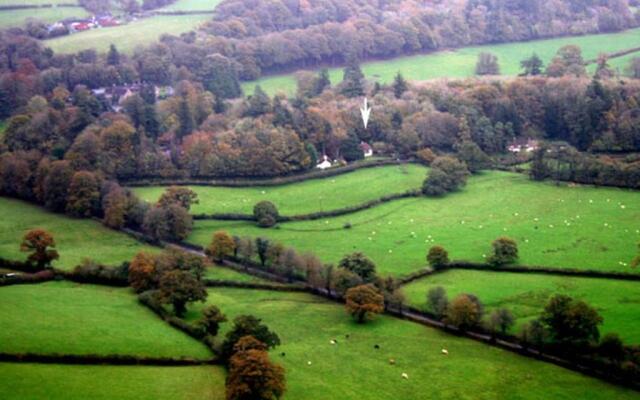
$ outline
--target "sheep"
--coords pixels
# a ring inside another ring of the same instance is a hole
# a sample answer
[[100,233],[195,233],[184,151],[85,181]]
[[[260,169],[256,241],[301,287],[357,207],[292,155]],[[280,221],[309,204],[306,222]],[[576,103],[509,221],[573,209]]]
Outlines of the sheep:
[[409,378],[408,374],[406,373],[402,373],[402,375],[401,375],[403,379],[408,380]]
[[337,341],[335,339],[331,339],[333,340],[330,340],[330,344],[332,345],[336,345],[337,343]]
[[378,350],[379,348],[380,350],[380,346],[377,344],[375,344],[374,347],[374,349]]
[[442,349],[441,352],[443,355],[449,355],[449,353],[447,349]]
[[285,357],[286,355],[285,351],[284,353],[283,351],[281,354],[281,357]]
[[396,364],[396,360],[394,359],[389,359],[389,363],[390,365],[394,365]]
[[345,334],[345,338],[348,339],[350,338],[350,334]]
[[308,360],[307,365],[311,366],[313,364],[311,363],[313,362],[309,361]]

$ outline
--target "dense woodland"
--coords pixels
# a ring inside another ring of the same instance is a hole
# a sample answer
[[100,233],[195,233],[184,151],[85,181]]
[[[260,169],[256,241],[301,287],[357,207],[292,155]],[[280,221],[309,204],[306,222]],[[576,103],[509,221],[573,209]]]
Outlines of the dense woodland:
[[253,1],[227,0],[218,5],[213,21],[207,24],[197,35],[184,37],[180,40],[167,38],[164,42],[175,51],[187,47],[204,54],[219,53],[240,63],[240,74],[243,79],[255,79],[263,73],[327,63],[343,62],[351,59],[384,58],[419,52],[478,44],[520,41],[567,35],[617,31],[638,25],[635,16],[630,13],[628,1],[622,0],[570,1],[498,1],[480,0],[458,1],[391,1],[377,0],[355,1],[325,0],[289,0]]

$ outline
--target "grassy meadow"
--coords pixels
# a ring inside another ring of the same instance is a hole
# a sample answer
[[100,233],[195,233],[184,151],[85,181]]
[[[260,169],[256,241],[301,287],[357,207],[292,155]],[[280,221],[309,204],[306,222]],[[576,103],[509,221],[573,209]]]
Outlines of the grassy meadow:
[[221,0],[178,0],[178,1],[163,8],[162,10],[179,11],[212,11],[219,4]]
[[89,285],[80,285],[68,282],[51,282],[35,285],[17,285],[0,288],[0,352],[12,353],[130,355],[157,357],[190,357],[200,359],[209,359],[213,355],[204,345],[168,325],[145,307],[138,303],[136,295],[129,289]]
[[[501,236],[508,236],[518,241],[520,254],[519,264],[628,272],[637,272],[628,265],[636,253],[640,234],[640,193],[627,190],[581,186],[572,187],[531,181],[524,175],[502,172],[488,172],[472,177],[462,191],[440,198],[417,198],[394,201],[368,210],[336,218],[282,224],[274,229],[262,229],[249,222],[196,221],[194,230],[187,241],[208,246],[214,231],[225,230],[235,235],[271,238],[302,251],[312,251],[325,262],[337,262],[343,255],[356,251],[362,251],[375,261],[382,274],[404,275],[425,267],[427,249],[435,245],[444,245],[453,259],[481,262],[490,253],[492,241]],[[344,229],[345,223],[351,223],[351,229]]]
[[136,253],[142,250],[154,252],[159,250],[143,244],[124,234],[108,229],[96,221],[85,219],[73,219],[60,214],[51,213],[37,206],[18,200],[0,197],[0,207],[3,216],[0,220],[0,257],[18,260],[26,260],[26,254],[21,252],[19,248],[23,235],[31,229],[40,228],[47,230],[53,234],[61,258],[52,264],[59,269],[72,269],[81,263],[83,259],[88,258],[107,265],[119,265],[125,261],[130,261]]
[[[442,399],[538,399],[542,398],[565,399],[631,399],[637,397],[637,393],[609,385],[566,370],[415,324],[383,316],[368,324],[360,325],[353,322],[340,305],[307,294],[219,288],[209,290],[209,303],[217,305],[231,318],[243,314],[252,314],[259,317],[281,337],[282,345],[271,352],[271,358],[285,367],[288,390],[283,399],[310,400],[321,399],[362,400],[435,398]],[[442,356],[441,348],[448,349],[450,356]],[[189,315],[193,318],[198,315],[193,307]],[[402,380],[401,373],[408,373],[409,380]],[[228,323],[223,326],[222,336],[231,324]],[[396,359],[396,365],[389,365],[390,358]],[[339,343],[333,347],[330,343],[335,338]],[[374,349],[375,344],[380,346],[379,350]]]
[[60,365],[17,363],[0,363],[0,375],[2,379],[0,386],[0,398],[7,400],[109,400],[113,399],[124,400],[185,400],[198,399],[221,400],[225,399],[224,382],[225,376],[224,369],[218,366],[186,367],[113,366]]
[[[390,83],[399,70],[408,79],[417,81],[441,78],[461,78],[474,76],[478,53],[483,52],[491,52],[499,58],[501,74],[511,76],[521,73],[520,61],[537,53],[547,65],[559,48],[569,44],[581,46],[585,60],[594,59],[601,53],[610,53],[638,46],[640,42],[640,28],[618,33],[580,36],[532,41],[528,42],[478,46],[396,58],[388,60],[367,62],[362,64],[362,71],[368,79],[385,83]],[[293,74],[266,76],[254,82],[247,82],[242,86],[246,94],[252,94],[256,84],[260,84],[267,93],[272,94],[283,92],[290,95],[295,93],[296,83]],[[622,73],[630,60],[634,55],[610,60],[610,65]],[[342,68],[332,68],[329,70],[332,83],[336,84],[342,81]],[[596,67],[591,66],[591,71]]]
[[141,19],[118,27],[94,29],[89,31],[47,40],[43,42],[44,46],[49,47],[57,53],[74,53],[86,49],[93,48],[100,52],[106,52],[111,44],[116,44],[119,51],[131,54],[137,46],[149,44],[157,40],[164,34],[178,35],[195,29],[203,22],[212,17],[208,15],[182,15],[180,16],[157,16]]
[[[84,8],[78,7],[52,7],[50,8],[24,9],[16,10],[0,10],[0,29],[17,27],[21,27],[25,25],[27,19],[32,18],[39,20],[46,23],[53,23],[67,18],[76,17],[85,17],[90,14]],[[55,3],[55,1],[43,0],[30,0],[26,2],[17,2],[12,0],[0,2],[0,5],[7,4],[41,4],[46,3],[48,4]]]
[[271,282],[261,278],[251,275],[239,272],[232,269],[219,266],[213,266],[207,268],[204,275],[205,278],[210,279],[228,281],[248,283],[260,283]]
[[[191,212],[195,214],[208,213],[239,213],[252,214],[254,205],[263,200],[268,200],[274,203],[282,215],[296,215],[320,211],[326,211],[355,205],[379,198],[385,195],[404,192],[408,190],[420,188],[426,176],[427,169],[418,165],[410,164],[402,166],[388,166],[363,169],[334,177],[309,180],[304,182],[273,187],[230,188],[202,186],[190,187],[198,194],[199,204],[192,206]],[[153,203],[159,199],[166,187],[157,186],[134,188],[134,192],[141,198]]]
[[605,320],[601,328],[601,333],[616,332],[627,344],[640,344],[640,282],[587,278],[576,278],[535,274],[525,274],[479,271],[452,270],[428,277],[412,283],[403,288],[409,304],[421,309],[426,309],[426,294],[432,287],[443,286],[451,299],[462,293],[469,293],[477,295],[485,307],[485,315],[497,308],[508,308],[516,319],[514,333],[519,331],[520,326],[531,319],[538,317],[551,296],[557,294],[565,294],[577,299],[583,300],[595,307]]

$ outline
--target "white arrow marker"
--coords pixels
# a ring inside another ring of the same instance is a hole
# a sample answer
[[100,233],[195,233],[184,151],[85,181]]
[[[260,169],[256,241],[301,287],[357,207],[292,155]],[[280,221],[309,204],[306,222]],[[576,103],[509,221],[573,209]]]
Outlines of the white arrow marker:
[[364,107],[360,109],[365,129],[367,129],[368,124],[372,109],[368,106],[368,101],[366,97],[365,96],[364,103]]

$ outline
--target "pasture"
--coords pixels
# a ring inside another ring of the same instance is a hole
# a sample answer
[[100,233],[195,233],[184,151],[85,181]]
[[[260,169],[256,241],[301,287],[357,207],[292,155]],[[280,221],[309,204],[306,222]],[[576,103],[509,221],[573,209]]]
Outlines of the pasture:
[[577,278],[536,274],[507,273],[501,272],[458,270],[451,270],[421,279],[403,287],[408,300],[408,304],[420,309],[426,310],[426,294],[432,287],[443,286],[451,299],[462,293],[475,294],[484,305],[486,315],[496,308],[505,308],[511,311],[516,319],[516,324],[512,333],[518,333],[522,324],[539,316],[550,297],[556,294],[565,294],[577,299],[583,300],[597,309],[604,319],[604,323],[601,327],[601,333],[616,332],[627,344],[640,344],[640,282],[590,278]]
[[107,228],[95,221],[86,219],[73,219],[60,214],[51,213],[37,206],[18,200],[0,197],[0,208],[3,212],[3,216],[0,220],[0,255],[5,258],[17,260],[26,260],[26,254],[21,252],[19,247],[24,234],[31,229],[40,228],[47,230],[52,233],[57,244],[56,248],[61,258],[53,263],[54,267],[69,270],[80,264],[84,258],[88,258],[107,265],[119,265],[125,261],[130,261],[134,255],[143,250],[153,252],[158,250],[143,244],[126,235]]
[[224,281],[228,281],[248,283],[260,283],[271,282],[252,275],[247,274],[236,271],[232,269],[214,265],[210,267],[206,268],[204,278]]
[[210,15],[182,15],[180,16],[157,16],[141,19],[118,27],[94,29],[89,31],[47,40],[43,42],[44,46],[49,47],[57,53],[74,53],[86,49],[93,48],[100,52],[106,52],[111,44],[116,44],[120,52],[131,54],[138,46],[151,44],[159,39],[163,34],[178,35],[196,29],[198,25],[210,18]]
[[[628,265],[635,255],[640,237],[640,193],[632,191],[610,188],[558,185],[548,182],[532,182],[524,175],[502,172],[488,172],[470,178],[468,185],[461,191],[442,198],[414,198],[395,201],[364,211],[339,217],[313,221],[286,223],[272,229],[261,229],[251,222],[196,221],[194,230],[187,241],[208,246],[214,231],[225,230],[237,236],[267,237],[302,251],[312,251],[325,262],[337,263],[345,254],[361,250],[376,262],[379,273],[400,276],[425,268],[427,250],[434,245],[442,245],[448,250],[451,259],[481,262],[489,255],[492,241],[501,236],[511,237],[518,242],[520,254],[519,263],[525,265],[627,272],[638,272]],[[351,224],[351,229],[344,229],[347,223]]]
[[[39,20],[46,23],[53,23],[67,18],[76,17],[85,17],[90,14],[84,8],[78,7],[50,7],[48,8],[22,9],[16,10],[0,10],[0,29],[16,27],[21,27],[25,25],[27,19],[32,18]],[[0,2],[0,6],[2,3],[11,4],[24,4],[28,5],[35,4],[48,4],[55,3],[55,1],[43,0],[30,0],[26,2],[17,2],[12,0]],[[64,1],[58,0],[56,1],[70,3],[69,1]]]
[[222,0],[178,0],[178,1],[163,8],[161,10],[174,11],[213,11],[217,5]]
[[[426,176],[427,169],[418,165],[411,164],[402,166],[388,166],[363,169],[330,178],[314,179],[298,183],[272,187],[230,188],[202,186],[190,187],[198,194],[199,204],[193,205],[191,210],[192,214],[233,213],[252,214],[254,205],[262,200],[269,200],[277,206],[281,215],[296,215],[314,212],[332,210],[352,206],[379,198],[383,196],[420,188]],[[156,186],[135,188],[132,190],[142,199],[155,204],[167,187]]]
[[[445,399],[491,399],[502,398],[535,399],[544,398],[617,399],[636,398],[637,394],[551,365],[539,362],[412,323],[382,316],[368,324],[360,325],[353,322],[341,306],[308,294],[218,288],[209,290],[208,303],[217,305],[231,318],[243,314],[251,314],[259,317],[281,337],[282,345],[271,352],[272,359],[286,368],[288,390],[284,398],[309,400],[322,399],[362,400],[434,398]],[[450,356],[442,356],[441,348],[448,349]],[[188,316],[195,318],[197,313],[193,307]],[[408,381],[401,378],[401,373],[408,373]],[[231,324],[225,323],[221,337]],[[396,359],[396,365],[389,365],[390,358]],[[332,339],[338,340],[337,346],[329,344]],[[373,349],[377,343],[381,349]]]
[[[474,76],[478,53],[483,52],[491,52],[498,57],[502,75],[515,76],[521,72],[520,62],[534,53],[539,54],[546,66],[560,48],[569,44],[581,46],[585,60],[594,59],[601,53],[610,53],[638,46],[640,42],[640,29],[634,29],[623,32],[610,34],[590,35],[533,41],[522,43],[513,43],[479,46],[395,58],[386,60],[367,62],[361,65],[363,72],[368,79],[390,84],[399,70],[406,79],[418,81],[440,78],[462,78]],[[244,94],[252,94],[258,83],[269,95],[281,92],[291,95],[295,93],[296,85],[294,74],[285,74],[264,77],[254,82],[243,83]],[[610,60],[610,65],[622,73],[630,60],[634,55]],[[331,68],[329,71],[332,84],[337,84],[342,81],[342,68]],[[595,67],[592,65],[589,70],[593,71]]]
[[7,400],[84,400],[88,399],[97,400],[180,400],[201,399],[224,400],[224,368],[217,366],[189,367],[108,366],[11,363],[0,363],[0,375],[2,379],[0,386],[0,398]]
[[0,288],[0,348],[0,352],[48,354],[70,354],[129,355],[153,357],[189,357],[199,359],[206,359],[212,356],[209,350],[202,344],[183,333],[171,327],[138,302],[135,294],[129,289],[124,289],[90,285],[80,285],[67,282],[51,282],[35,285],[17,285]]

